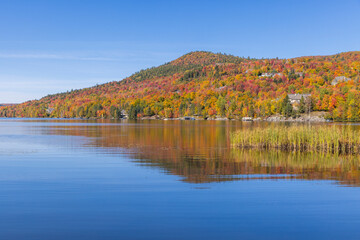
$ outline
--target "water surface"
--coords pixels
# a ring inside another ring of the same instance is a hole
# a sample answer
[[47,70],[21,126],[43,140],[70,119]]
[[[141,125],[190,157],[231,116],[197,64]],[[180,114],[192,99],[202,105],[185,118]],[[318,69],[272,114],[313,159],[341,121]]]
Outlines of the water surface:
[[127,122],[103,120],[0,119],[0,239],[300,239],[360,239],[360,160],[358,156],[338,156],[313,153],[303,154],[231,149],[229,139],[231,132],[246,127],[255,127],[257,123],[243,123],[235,121],[155,121]]

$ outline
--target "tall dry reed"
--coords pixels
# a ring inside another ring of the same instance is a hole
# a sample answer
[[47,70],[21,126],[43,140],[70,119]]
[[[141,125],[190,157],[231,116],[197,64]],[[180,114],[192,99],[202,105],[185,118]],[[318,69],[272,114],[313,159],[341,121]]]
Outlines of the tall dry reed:
[[336,153],[360,153],[360,132],[352,129],[351,126],[331,126],[327,125],[311,126],[299,125],[301,126],[276,126],[249,128],[242,129],[232,134],[231,138],[233,146],[243,148],[252,148],[269,149],[273,148],[291,151],[318,151]]

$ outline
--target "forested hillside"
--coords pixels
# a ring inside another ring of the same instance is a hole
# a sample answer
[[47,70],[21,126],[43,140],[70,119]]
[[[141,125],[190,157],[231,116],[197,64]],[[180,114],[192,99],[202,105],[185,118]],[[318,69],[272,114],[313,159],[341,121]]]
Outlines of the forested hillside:
[[111,82],[93,87],[74,91],[47,96],[39,100],[30,101],[17,105],[0,107],[0,117],[57,117],[72,118],[76,117],[87,118],[119,118],[123,110],[128,113],[130,118],[135,118],[147,116],[156,116],[169,118],[184,116],[243,118],[244,117],[265,117],[277,114],[293,116],[306,110],[302,107],[294,108],[290,106],[287,94],[301,93],[310,94],[311,111],[328,111],[328,117],[336,120],[351,121],[360,121],[360,52],[349,52],[328,56],[320,56],[302,57],[290,59],[256,59],[242,58],[229,55],[206,52],[191,52],[167,64],[138,72],[121,81]]

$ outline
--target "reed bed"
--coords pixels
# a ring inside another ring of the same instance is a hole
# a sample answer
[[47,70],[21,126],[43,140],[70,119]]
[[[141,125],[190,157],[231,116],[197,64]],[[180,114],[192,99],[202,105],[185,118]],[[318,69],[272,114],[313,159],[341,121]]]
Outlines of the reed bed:
[[272,126],[261,128],[260,127],[243,129],[236,132],[231,136],[232,145],[240,148],[277,149],[289,151],[317,151],[331,153],[345,153],[350,154],[360,153],[360,132],[351,128],[351,126],[332,126],[326,125],[320,126],[309,126],[301,125],[299,126]]

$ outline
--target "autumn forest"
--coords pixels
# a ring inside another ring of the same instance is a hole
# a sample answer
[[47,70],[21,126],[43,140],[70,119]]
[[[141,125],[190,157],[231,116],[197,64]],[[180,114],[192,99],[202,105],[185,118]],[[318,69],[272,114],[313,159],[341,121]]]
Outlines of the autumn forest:
[[[256,59],[237,57],[230,55],[207,52],[191,52],[173,61],[160,66],[140,71],[125,79],[91,87],[47,96],[39,100],[35,100],[16,105],[0,106],[0,117],[40,117],[63,118],[121,118],[123,114],[127,114],[129,118],[134,119],[145,117],[172,118],[187,116],[195,116],[199,118],[214,118],[219,117],[233,119],[240,119],[244,117],[264,118],[275,115],[282,115],[288,117],[295,117],[308,110],[326,112],[326,118],[338,121],[360,121],[360,52],[349,52],[328,56],[321,56],[301,57],[289,59]],[[306,110],[302,98],[298,107],[290,104],[288,94],[311,94],[309,98],[310,106]]]

